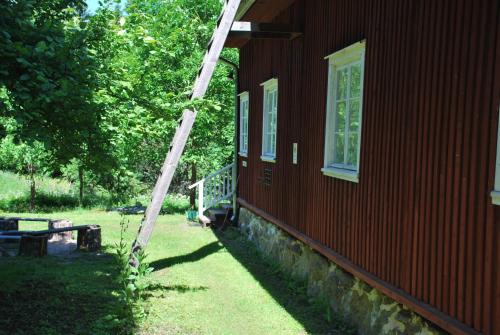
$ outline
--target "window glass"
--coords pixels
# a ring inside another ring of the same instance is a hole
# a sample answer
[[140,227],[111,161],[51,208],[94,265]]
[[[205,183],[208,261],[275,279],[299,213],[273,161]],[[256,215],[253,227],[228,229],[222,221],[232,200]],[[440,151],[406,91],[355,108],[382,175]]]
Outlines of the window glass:
[[248,126],[249,104],[249,96],[248,92],[244,92],[240,94],[240,136],[239,153],[245,156],[248,152]]
[[262,157],[268,159],[272,159],[276,158],[277,126],[278,91],[278,84],[276,79],[273,79],[261,85],[264,86],[263,118],[263,122]]
[[359,42],[327,57],[329,61],[329,69],[327,115],[327,120],[325,136],[325,163],[323,171],[337,177],[336,170],[342,170],[349,174],[350,181],[354,173],[356,179],[359,168],[359,158],[361,138],[362,104],[364,68],[364,42]]

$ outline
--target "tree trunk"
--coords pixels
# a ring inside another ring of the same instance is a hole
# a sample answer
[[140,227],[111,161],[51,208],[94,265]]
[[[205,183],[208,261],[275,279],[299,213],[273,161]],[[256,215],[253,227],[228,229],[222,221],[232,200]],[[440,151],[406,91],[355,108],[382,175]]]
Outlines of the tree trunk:
[[84,185],[84,170],[82,165],[80,165],[78,170],[79,178],[79,202],[80,206],[83,206]]
[[[191,163],[191,184],[193,184],[197,182],[197,172],[196,165],[195,163]],[[194,188],[190,190],[190,206],[193,210],[195,208],[196,194],[196,188]]]
[[36,187],[35,180],[35,173],[33,164],[29,164],[28,167],[29,174],[30,178],[30,208],[29,206],[30,212],[34,212],[35,208]]

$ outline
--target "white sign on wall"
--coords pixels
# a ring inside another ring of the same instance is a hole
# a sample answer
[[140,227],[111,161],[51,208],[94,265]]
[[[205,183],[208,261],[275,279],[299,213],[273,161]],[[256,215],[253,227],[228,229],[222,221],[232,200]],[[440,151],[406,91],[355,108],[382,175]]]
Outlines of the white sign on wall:
[[293,143],[293,164],[297,165],[298,163],[298,143]]

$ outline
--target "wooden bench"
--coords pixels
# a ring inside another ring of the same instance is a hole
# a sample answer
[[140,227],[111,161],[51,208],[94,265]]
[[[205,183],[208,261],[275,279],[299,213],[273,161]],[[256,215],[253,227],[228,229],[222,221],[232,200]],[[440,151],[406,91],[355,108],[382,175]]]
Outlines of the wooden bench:
[[[35,218],[9,217],[0,217],[0,231],[13,231],[11,230],[19,231],[19,222],[23,221],[30,222],[48,222],[48,229],[71,227],[74,225],[70,220],[64,219]],[[49,234],[49,240],[72,240],[72,230],[67,232],[56,234]]]
[[53,220],[45,218],[31,218],[11,217],[0,217],[0,231],[19,230],[19,222],[21,221],[34,222],[49,222],[49,226],[51,221],[60,221],[58,220]]
[[0,218],[0,231],[5,231],[18,230],[19,228],[19,220],[17,220],[14,218]]
[[44,218],[30,218],[12,217],[0,217],[0,220],[9,220],[24,221],[41,222],[46,222],[51,220],[52,219]]
[[38,256],[43,256],[47,254],[47,244],[49,235],[73,231],[77,231],[77,249],[91,251],[98,251],[101,247],[101,229],[99,225],[81,225],[70,227],[58,228],[36,231],[4,231],[0,232],[0,239],[5,238],[14,237],[16,236],[21,238],[19,250],[19,255]]
[[17,255],[19,251],[20,241],[23,238],[20,236],[0,236],[0,256],[13,256]]

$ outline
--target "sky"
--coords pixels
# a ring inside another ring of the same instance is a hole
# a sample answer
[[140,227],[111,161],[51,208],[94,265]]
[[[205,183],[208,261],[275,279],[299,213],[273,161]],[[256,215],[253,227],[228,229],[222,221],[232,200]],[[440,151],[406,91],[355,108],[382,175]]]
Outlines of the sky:
[[[88,12],[91,13],[95,13],[95,12],[99,6],[99,0],[86,0],[86,1],[88,8]],[[126,0],[121,0],[121,1],[122,7],[125,2],[126,4]]]
[[90,13],[94,13],[98,7],[98,0],[86,0],[87,6],[88,6],[88,10]]

